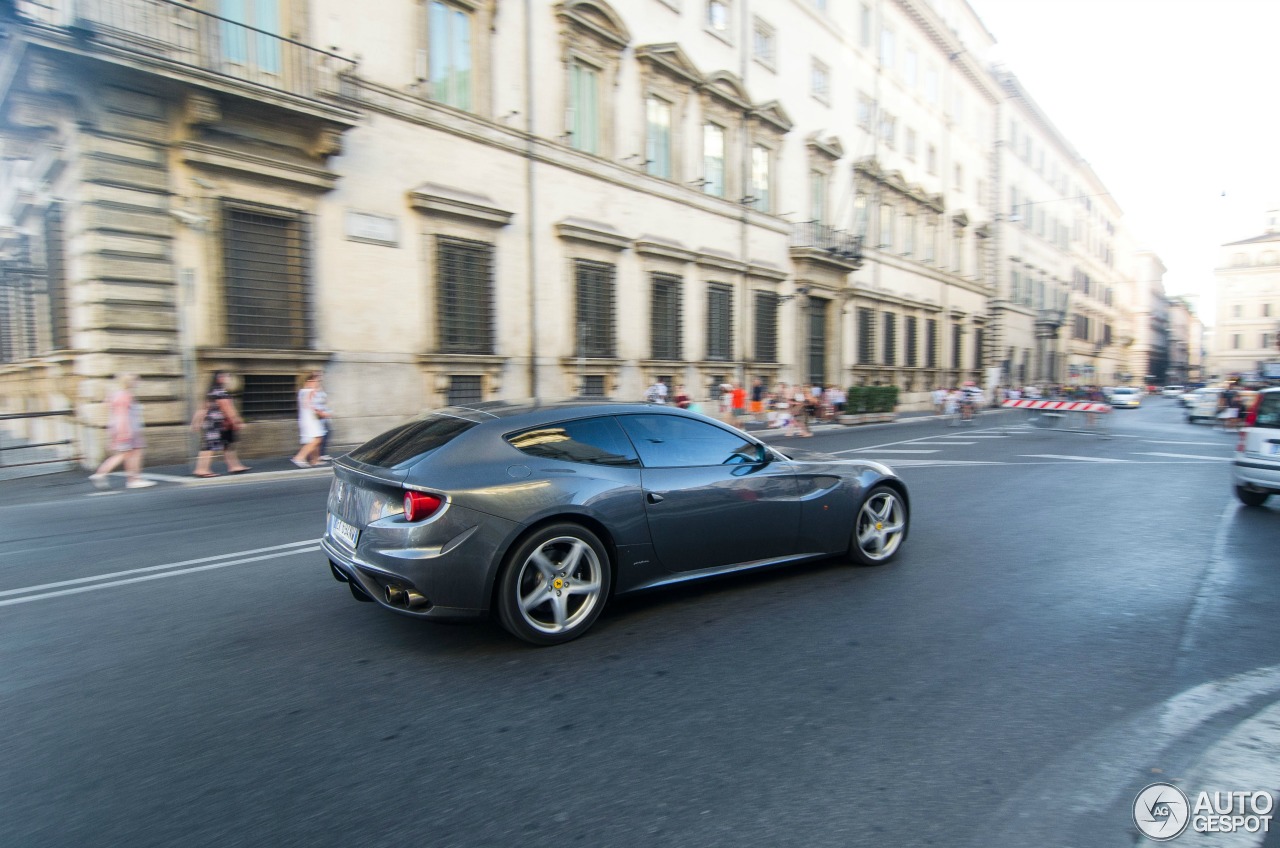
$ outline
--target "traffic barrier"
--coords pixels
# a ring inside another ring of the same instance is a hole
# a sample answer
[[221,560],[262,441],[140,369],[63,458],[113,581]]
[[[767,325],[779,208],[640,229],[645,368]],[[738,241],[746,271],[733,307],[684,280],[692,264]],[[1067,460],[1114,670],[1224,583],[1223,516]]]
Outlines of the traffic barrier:
[[1110,439],[1106,426],[1106,415],[1112,411],[1112,407],[1105,403],[1090,401],[1020,399],[1002,401],[1002,408],[1026,410],[1025,425],[1045,429],[1054,429],[1075,432],[1095,433]]

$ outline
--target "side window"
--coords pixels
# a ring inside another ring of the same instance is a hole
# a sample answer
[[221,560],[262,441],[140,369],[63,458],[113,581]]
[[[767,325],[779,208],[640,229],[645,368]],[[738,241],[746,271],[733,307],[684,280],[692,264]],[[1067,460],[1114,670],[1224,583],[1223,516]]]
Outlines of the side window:
[[520,432],[507,437],[508,442],[523,453],[541,458],[609,466],[639,466],[639,458],[614,418],[602,417],[549,425]]
[[671,415],[629,415],[618,418],[634,444],[645,466],[654,468],[732,465],[756,462],[760,453],[757,445],[718,427],[699,421]]
[[1260,397],[1256,422],[1257,427],[1280,428],[1280,392],[1267,392]]

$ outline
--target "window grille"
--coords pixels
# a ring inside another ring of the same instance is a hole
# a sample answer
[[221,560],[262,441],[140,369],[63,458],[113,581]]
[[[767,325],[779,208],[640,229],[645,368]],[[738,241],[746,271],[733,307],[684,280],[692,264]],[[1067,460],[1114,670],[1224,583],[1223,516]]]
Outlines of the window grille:
[[682,359],[681,328],[681,289],[682,281],[679,276],[655,272],[651,277],[652,287],[651,316],[652,348],[651,355],[654,360],[678,360]]
[[284,210],[228,204],[223,205],[223,261],[227,343],[234,348],[302,350],[309,348],[311,336],[310,295],[310,256],[307,227],[302,215]]
[[858,362],[862,365],[874,364],[874,310],[870,308],[858,308]]
[[615,344],[614,301],[615,265],[585,260],[575,260],[578,345],[580,354],[587,357],[610,358],[614,356]]
[[894,313],[886,312],[883,315],[883,364],[890,366],[896,365],[896,345],[897,317]]
[[451,406],[475,404],[483,401],[483,378],[479,375],[450,375],[447,397],[447,403]]
[[918,351],[918,319],[912,315],[904,318],[905,328],[905,356],[904,365],[912,368],[917,367],[919,362]]
[[925,368],[935,368],[938,366],[939,348],[938,323],[936,319],[926,319],[926,330],[925,353],[926,357]]
[[49,302],[50,337],[53,350],[62,350],[69,347],[69,335],[67,322],[65,250],[62,203],[52,203],[45,212],[45,257],[46,279]]
[[755,300],[755,336],[754,357],[757,362],[770,363],[777,363],[778,296],[769,292],[757,292]]
[[977,371],[981,371],[983,364],[983,351],[985,340],[985,331],[982,329],[976,329],[974,335],[975,340],[973,354],[973,368]]
[[297,397],[298,385],[296,376],[292,374],[276,375],[244,374],[241,394],[240,411],[246,420],[293,418],[297,415]]
[[726,286],[712,285],[708,290],[707,327],[707,359],[723,361],[731,359],[732,343],[732,290]]
[[959,369],[962,367],[962,327],[960,323],[953,322],[952,333],[952,368]]
[[827,319],[829,300],[812,297],[809,302],[808,311],[809,332],[808,337],[808,362],[809,382],[819,385],[826,385]]
[[494,273],[494,246],[488,243],[437,236],[437,318],[440,352],[489,355],[494,352],[493,305]]
[[605,377],[602,375],[585,375],[583,379],[582,388],[582,396],[587,397],[605,397]]

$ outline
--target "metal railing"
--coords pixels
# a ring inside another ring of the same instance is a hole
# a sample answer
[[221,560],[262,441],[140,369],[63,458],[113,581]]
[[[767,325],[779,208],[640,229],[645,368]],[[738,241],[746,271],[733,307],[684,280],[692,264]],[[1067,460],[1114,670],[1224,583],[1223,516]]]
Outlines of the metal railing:
[[790,246],[794,248],[805,248],[825,251],[834,256],[850,261],[862,259],[862,238],[815,221],[795,223],[792,228]]
[[73,410],[69,410],[0,414],[0,479],[32,473],[49,473],[65,469],[57,466],[66,466],[81,459],[75,435],[76,425]]
[[337,93],[343,76],[355,70],[356,62],[265,30],[198,9],[174,0],[16,0],[16,14],[30,22],[62,30],[83,41],[138,54],[148,59],[203,70],[214,74],[309,99]]

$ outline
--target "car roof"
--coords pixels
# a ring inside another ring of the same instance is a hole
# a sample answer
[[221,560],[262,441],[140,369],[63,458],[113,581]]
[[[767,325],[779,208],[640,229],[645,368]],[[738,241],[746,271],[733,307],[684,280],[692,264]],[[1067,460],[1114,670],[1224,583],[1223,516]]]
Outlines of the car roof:
[[434,415],[462,418],[480,425],[490,422],[502,422],[499,427],[530,426],[598,415],[611,415],[642,412],[666,414],[701,419],[705,417],[673,406],[660,404],[576,398],[552,401],[529,400],[509,401],[494,401],[465,405],[458,405],[430,410],[423,413],[422,418]]

